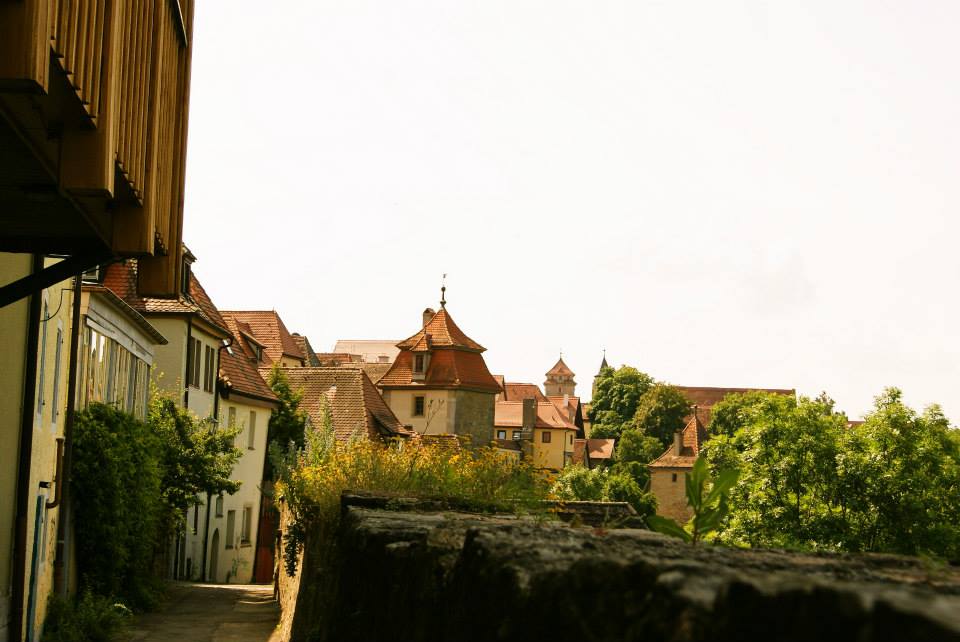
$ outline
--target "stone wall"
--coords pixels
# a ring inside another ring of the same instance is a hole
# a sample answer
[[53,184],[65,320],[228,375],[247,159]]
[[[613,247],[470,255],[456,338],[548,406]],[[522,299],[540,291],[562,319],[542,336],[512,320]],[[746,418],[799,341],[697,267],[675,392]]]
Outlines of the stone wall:
[[454,404],[449,411],[453,413],[453,430],[455,434],[469,437],[472,446],[488,446],[494,437],[495,394],[462,390],[458,390],[454,393]]
[[297,577],[282,580],[285,640],[404,640],[768,640],[960,640],[960,569],[927,563],[911,558],[881,555],[804,554],[689,545],[644,530],[576,527],[553,521],[430,510],[413,502],[392,503],[345,499],[335,554],[326,558],[309,542]]
[[657,500],[657,514],[671,518],[684,525],[692,516],[692,511],[687,503],[685,478],[689,469],[674,469],[652,468],[650,472],[650,490]]

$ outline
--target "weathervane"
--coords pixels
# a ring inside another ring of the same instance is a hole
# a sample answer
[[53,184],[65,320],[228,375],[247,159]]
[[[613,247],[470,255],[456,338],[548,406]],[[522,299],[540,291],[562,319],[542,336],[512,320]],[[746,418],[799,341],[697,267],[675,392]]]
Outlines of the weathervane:
[[441,308],[445,309],[446,300],[445,299],[445,291],[446,289],[445,284],[445,280],[448,274],[444,273],[443,275],[441,291],[441,298],[440,305],[441,303]]

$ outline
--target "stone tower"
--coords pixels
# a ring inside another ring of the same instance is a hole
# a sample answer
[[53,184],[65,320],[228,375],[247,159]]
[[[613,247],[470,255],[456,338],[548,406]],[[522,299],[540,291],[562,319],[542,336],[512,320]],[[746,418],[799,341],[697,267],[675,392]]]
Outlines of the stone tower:
[[546,374],[546,379],[544,383],[544,391],[547,396],[562,396],[566,395],[573,396],[576,384],[573,371],[566,365],[561,357],[558,361]]

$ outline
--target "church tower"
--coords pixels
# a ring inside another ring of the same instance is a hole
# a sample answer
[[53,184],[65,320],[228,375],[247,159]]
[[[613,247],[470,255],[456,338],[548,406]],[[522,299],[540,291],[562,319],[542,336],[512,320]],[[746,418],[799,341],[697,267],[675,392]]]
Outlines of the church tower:
[[556,364],[546,374],[546,379],[544,383],[544,390],[547,397],[564,395],[575,396],[575,388],[576,384],[573,371],[566,365],[561,357]]
[[592,390],[592,395],[591,400],[595,397],[597,393],[597,387],[599,378],[605,369],[610,367],[606,359],[606,351],[604,350],[602,362],[598,371],[597,375],[594,376]]

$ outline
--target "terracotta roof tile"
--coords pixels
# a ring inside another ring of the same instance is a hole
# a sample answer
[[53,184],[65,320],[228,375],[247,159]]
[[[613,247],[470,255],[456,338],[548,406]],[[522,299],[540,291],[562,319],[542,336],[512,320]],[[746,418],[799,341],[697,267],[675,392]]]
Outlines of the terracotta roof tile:
[[712,417],[712,407],[731,394],[754,392],[766,392],[783,395],[795,396],[795,390],[789,389],[745,388],[710,387],[676,386],[693,405],[697,406],[701,421],[709,427]]
[[342,363],[338,367],[362,369],[374,384],[378,384],[379,382],[391,367],[391,364],[385,363],[359,362],[351,361],[350,362]]
[[480,353],[453,349],[435,349],[432,353],[429,365],[422,381],[413,379],[412,361],[413,355],[409,350],[402,349],[387,373],[377,382],[380,387],[412,387],[459,388],[496,393],[500,392],[500,386],[489,372]]
[[283,355],[303,361],[307,359],[286,327],[276,311],[223,311],[223,315],[237,319],[249,327],[253,335],[264,347],[264,351],[269,359],[269,363],[279,362]]
[[270,401],[278,400],[276,396],[267,384],[264,376],[260,374],[255,354],[250,348],[242,334],[241,325],[234,318],[226,317],[225,322],[233,335],[233,341],[229,349],[221,350],[220,369],[219,376],[224,385],[230,390],[249,396]]
[[[537,416],[535,428],[574,430],[578,430],[577,426],[551,402],[537,402]],[[523,401],[498,401],[495,405],[495,417],[494,424],[496,428],[512,428],[523,427]]]
[[306,361],[305,365],[309,366],[318,367],[322,365],[319,360],[317,355],[312,348],[307,337],[293,332],[292,337],[303,355]]
[[548,376],[555,375],[570,376],[574,376],[573,371],[566,365],[561,357],[558,361],[546,374]]
[[397,344],[398,349],[411,349],[419,343],[424,335],[429,335],[433,347],[452,347],[479,352],[484,352],[485,348],[465,335],[455,323],[445,308],[441,308],[421,330],[407,339]]
[[502,401],[520,401],[527,398],[531,398],[535,399],[539,402],[548,401],[548,399],[541,391],[538,385],[527,383],[520,383],[504,382],[501,397]]
[[[373,439],[395,436],[408,437],[414,434],[402,425],[383,400],[379,392],[364,372],[358,368],[343,368],[306,367],[302,368],[288,368],[284,370],[293,388],[304,390],[302,406],[311,418],[311,422],[315,427],[322,424],[325,404],[330,408],[335,435],[338,440],[345,441],[358,433]],[[269,369],[261,368],[261,374],[269,373]]]
[[610,438],[606,439],[590,439],[586,440],[588,455],[590,459],[610,459],[613,455],[615,439]]
[[671,444],[662,455],[648,465],[649,467],[658,468],[692,468],[700,452],[701,447],[707,438],[707,432],[704,424],[700,421],[699,416],[695,414],[689,421],[681,433],[681,448],[679,453],[676,452],[675,445]]
[[138,267],[136,259],[128,259],[108,266],[104,272],[103,285],[113,292],[132,308],[143,315],[160,314],[179,314],[196,315],[221,332],[224,338],[231,336],[223,318],[201,285],[195,274],[191,271],[188,297],[181,294],[176,298],[141,297],[138,290]]
[[357,356],[347,353],[315,353],[321,367],[334,367],[353,362],[358,364],[362,362]]

